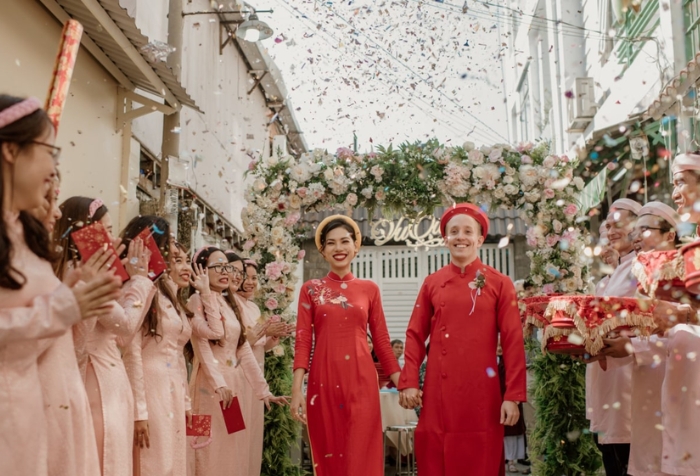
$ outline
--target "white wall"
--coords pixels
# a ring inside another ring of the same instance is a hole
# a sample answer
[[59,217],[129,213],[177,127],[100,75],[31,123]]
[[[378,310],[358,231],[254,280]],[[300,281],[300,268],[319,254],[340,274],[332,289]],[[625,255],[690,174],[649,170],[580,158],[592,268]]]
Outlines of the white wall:
[[[661,25],[650,34],[659,40],[660,50],[655,41],[647,41],[628,69],[618,62],[615,52],[618,45],[614,43],[612,52],[606,60],[601,59],[601,35],[576,30],[568,25],[563,31],[553,22],[539,22],[540,27],[522,17],[522,22],[510,46],[510,52],[505,61],[504,77],[509,110],[520,108],[517,87],[524,68],[530,58],[529,82],[532,114],[530,119],[536,123],[540,112],[540,121],[549,122],[541,136],[552,141],[556,153],[573,153],[574,146],[590,138],[594,131],[614,126],[645,110],[658,94],[662,85],[683,62],[678,60],[678,49],[683,45],[668,32],[678,21],[680,7],[664,9],[660,6]],[[560,19],[570,25],[578,25],[590,30],[607,31],[601,20],[600,0],[528,0],[523,7],[523,12]],[[564,93],[572,90],[577,77],[592,77],[595,81],[595,99],[599,106],[594,118],[584,133],[568,132],[568,100]],[[534,140],[540,135],[536,126],[534,137],[520,137],[520,127],[511,127],[511,141]]]
[[[187,177],[193,189],[241,230],[240,212],[245,205],[244,196],[245,179],[243,175],[250,161],[246,152],[269,153],[267,121],[269,111],[258,88],[248,96],[247,91],[252,88],[251,78],[235,46],[229,44],[219,56],[219,24],[214,15],[186,16],[184,23],[182,70],[181,82],[205,114],[184,107],[181,113],[180,157],[191,161]],[[162,130],[162,119],[154,114],[134,121],[134,135],[156,154],[160,153]],[[137,9],[137,24],[144,34],[162,36],[162,27],[147,17],[151,11],[167,11],[167,0],[149,0],[148,11],[141,9],[141,1]],[[185,4],[185,12],[210,10],[209,1],[195,0]],[[264,69],[264,65],[252,65],[256,69]]]
[[[85,50],[81,50],[78,56],[68,98],[61,122],[57,143],[63,149],[60,165],[62,180],[60,201],[74,195],[101,197],[110,209],[113,217],[117,217],[119,212],[120,194],[121,134],[115,131],[117,85],[110,75]],[[3,2],[0,17],[0,76],[0,91],[19,96],[35,96],[44,101],[48,89],[58,48],[62,25],[35,0],[8,0]]]

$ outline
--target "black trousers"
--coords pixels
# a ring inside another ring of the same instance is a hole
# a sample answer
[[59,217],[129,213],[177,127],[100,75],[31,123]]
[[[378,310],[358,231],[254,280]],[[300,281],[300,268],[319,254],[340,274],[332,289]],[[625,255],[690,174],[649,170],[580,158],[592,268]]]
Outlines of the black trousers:
[[602,454],[604,468],[605,470],[606,476],[627,476],[627,472],[630,452],[630,444],[599,444],[597,435],[594,435],[595,442]]

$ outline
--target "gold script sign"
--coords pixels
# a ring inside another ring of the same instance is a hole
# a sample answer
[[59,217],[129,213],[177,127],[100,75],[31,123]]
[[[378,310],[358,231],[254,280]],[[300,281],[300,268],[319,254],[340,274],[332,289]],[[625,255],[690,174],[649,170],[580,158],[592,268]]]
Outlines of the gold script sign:
[[[381,219],[373,222],[371,226],[370,235],[376,245],[381,246],[391,241],[404,242],[409,246],[433,247],[445,245],[443,239],[440,233],[440,221],[432,215],[418,220],[410,220],[406,217],[402,217],[396,220]],[[428,223],[421,234],[421,226],[426,220]]]

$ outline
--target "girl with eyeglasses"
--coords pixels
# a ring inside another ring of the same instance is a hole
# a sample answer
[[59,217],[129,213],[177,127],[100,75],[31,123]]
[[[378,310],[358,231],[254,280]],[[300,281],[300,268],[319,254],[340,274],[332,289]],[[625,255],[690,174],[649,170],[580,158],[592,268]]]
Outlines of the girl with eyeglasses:
[[[148,276],[149,253],[141,239],[134,239],[142,230],[138,217],[127,225],[119,240],[111,235],[112,224],[108,209],[101,200],[85,197],[71,197],[60,205],[62,216],[57,223],[53,234],[59,257],[55,265],[55,273],[60,277],[73,268],[80,267],[84,273],[92,273],[95,269],[108,268],[112,263],[105,260],[101,250],[84,263],[71,236],[72,232],[94,223],[101,223],[116,245],[116,250],[130,278],[121,288],[119,299],[109,304],[109,311],[96,318],[85,320],[73,329],[75,349],[89,399],[100,466],[102,475],[130,476],[133,466],[134,415],[134,402],[131,386],[122,357],[121,348],[128,344],[141,325],[155,293],[155,288]],[[144,217],[154,224],[159,217]],[[164,230],[169,236],[169,226]]]
[[[212,443],[195,451],[195,474],[203,476],[249,476],[248,458],[250,431],[245,417],[249,412],[242,394],[246,386],[253,387],[256,400],[262,400],[268,408],[271,403],[284,404],[285,398],[272,395],[262,372],[245,337],[245,328],[232,295],[223,295],[229,288],[230,278],[233,268],[223,251],[214,247],[206,247],[197,251],[193,258],[193,267],[208,271],[209,291],[201,290],[199,295],[193,293],[187,306],[200,321],[206,321],[215,332],[209,335],[200,333],[198,328],[194,326],[192,340],[195,356],[190,384],[193,414],[212,414]],[[226,408],[230,406],[234,396],[238,397],[247,430],[232,434],[227,432],[219,402]],[[212,305],[208,307],[201,304],[210,295]]]
[[142,475],[154,475],[185,476],[187,472],[186,456],[187,450],[186,426],[191,420],[190,403],[188,394],[187,373],[183,351],[192,333],[190,319],[194,314],[187,309],[180,292],[191,285],[202,293],[208,291],[209,286],[207,274],[203,270],[193,273],[186,249],[169,236],[155,231],[162,231],[169,226],[163,218],[154,223],[143,220],[136,228],[152,227],[153,234],[169,267],[155,282],[157,292],[140,329],[135,334],[124,355],[124,360],[131,383],[135,401],[135,425],[134,438],[135,466]]
[[0,458],[3,473],[22,475],[74,474],[78,475],[95,474],[96,453],[89,437],[90,415],[85,391],[82,386],[69,329],[81,320],[101,314],[103,305],[118,296],[119,280],[106,272],[85,278],[79,284],[80,272],[67,273],[63,284],[52,272],[51,264],[54,258],[47,230],[41,220],[46,217],[32,215],[30,211],[46,207],[46,195],[53,192],[57,163],[54,128],[38,100],[0,95],[0,206],[2,213],[0,228],[0,415]]

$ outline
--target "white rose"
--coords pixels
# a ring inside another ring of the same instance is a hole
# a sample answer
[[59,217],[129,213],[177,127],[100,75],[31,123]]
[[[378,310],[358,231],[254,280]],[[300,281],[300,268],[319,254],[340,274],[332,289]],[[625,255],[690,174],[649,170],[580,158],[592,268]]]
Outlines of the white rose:
[[324,177],[327,181],[331,181],[334,177],[334,172],[332,169],[328,168],[324,171],[323,175]]
[[513,195],[517,194],[519,190],[518,189],[517,187],[511,184],[509,184],[504,187],[504,190],[507,195]]
[[291,194],[289,197],[289,204],[292,209],[298,209],[300,208],[302,203],[302,199],[296,194]]
[[506,194],[506,193],[504,189],[505,188],[499,187],[495,189],[493,193],[493,196],[498,199],[502,199],[505,198]]
[[561,222],[557,220],[554,220],[552,223],[555,233],[559,234],[562,230],[563,226]]
[[505,176],[503,179],[503,183],[508,184],[514,183],[512,182],[514,181],[513,177],[509,176]]
[[583,189],[585,184],[583,179],[582,178],[577,176],[573,178],[573,183],[578,190],[582,190]]
[[484,156],[488,156],[491,153],[492,149],[491,147],[487,146],[482,146],[480,149],[480,150]]
[[264,159],[267,166],[274,166],[278,164],[279,160],[279,159],[276,154],[274,154]]
[[551,168],[555,165],[556,161],[556,160],[552,155],[548,156],[543,160],[543,166],[546,168]]
[[258,191],[260,192],[265,190],[267,186],[266,182],[264,180],[260,179],[256,179],[254,182],[253,186],[254,190]]
[[475,145],[474,143],[470,141],[466,141],[463,145],[463,147],[465,150],[465,151],[469,152],[475,149]]
[[283,346],[280,345],[276,345],[272,350],[273,354],[278,357],[281,357],[285,355],[285,350]]
[[346,201],[350,206],[354,206],[357,204],[358,200],[358,198],[356,194],[355,193],[351,193],[347,195]]
[[472,149],[468,154],[469,162],[473,164],[474,165],[479,165],[483,164],[484,160],[484,156],[482,152],[481,151],[477,149]]
[[489,161],[492,162],[497,162],[501,159],[502,155],[502,150],[498,148],[494,148],[489,154]]

